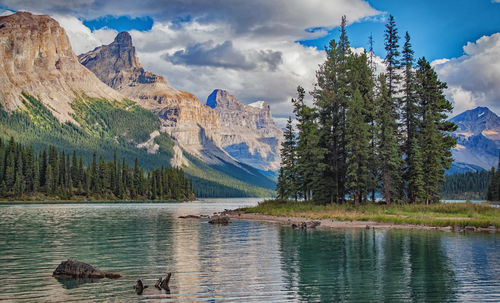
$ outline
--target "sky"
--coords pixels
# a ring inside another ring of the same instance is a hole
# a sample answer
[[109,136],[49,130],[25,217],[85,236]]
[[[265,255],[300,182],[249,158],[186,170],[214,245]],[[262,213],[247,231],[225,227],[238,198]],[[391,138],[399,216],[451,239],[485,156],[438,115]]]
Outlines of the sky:
[[147,70],[162,75],[173,87],[193,93],[204,103],[208,95],[216,88],[225,89],[246,104],[263,99],[271,105],[273,115],[279,124],[283,124],[287,117],[292,114],[290,99],[295,96],[297,84],[310,91],[314,88],[316,69],[325,59],[324,47],[332,39],[338,39],[341,16],[346,15],[348,22],[347,32],[352,47],[360,51],[368,46],[368,35],[373,34],[375,52],[381,64],[385,54],[383,44],[384,28],[389,14],[393,14],[401,38],[408,30],[417,57],[425,56],[433,65],[442,81],[447,82],[446,96],[454,105],[454,114],[480,106],[487,106],[500,115],[500,0],[421,0],[417,1],[377,0],[259,0],[247,1],[223,0],[217,1],[195,0],[110,0],[106,1],[90,0],[73,1],[63,0],[0,0],[0,16],[21,10],[52,16],[64,27],[77,54],[87,52],[100,45],[111,43],[119,31],[130,31],[141,62]]

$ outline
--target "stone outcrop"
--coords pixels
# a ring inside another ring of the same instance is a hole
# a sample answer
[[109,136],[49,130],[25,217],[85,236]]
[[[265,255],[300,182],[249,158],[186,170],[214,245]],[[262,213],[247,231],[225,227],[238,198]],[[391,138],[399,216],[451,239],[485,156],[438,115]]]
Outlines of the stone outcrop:
[[224,90],[216,89],[207,99],[207,105],[215,110],[221,122],[221,146],[232,156],[239,161],[247,164],[262,170],[278,170],[280,165],[280,150],[283,139],[283,132],[274,122],[272,118],[270,107],[265,101],[259,101],[246,105]]
[[24,106],[20,93],[24,92],[35,97],[51,110],[55,117],[61,122],[70,121],[74,122],[71,115],[73,111],[70,104],[79,96],[83,95],[111,100],[123,100],[123,96],[103,83],[91,72],[80,64],[72,49],[68,38],[63,28],[53,19],[45,15],[36,15],[26,12],[19,12],[11,15],[0,17],[0,103],[5,110],[12,111]]
[[136,101],[142,107],[152,111],[160,117],[162,122],[162,130],[168,133],[178,141],[181,147],[190,153],[196,155],[207,163],[218,164],[219,158],[235,162],[219,148],[220,142],[219,132],[220,128],[219,120],[214,110],[203,104],[192,94],[172,88],[163,77],[146,71],[139,61],[129,32],[120,32],[111,44],[101,46],[88,53],[79,56],[79,61],[105,83],[132,100]]
[[115,273],[110,273],[102,271],[96,267],[73,259],[69,259],[66,261],[64,261],[54,270],[53,275],[54,277],[71,278],[90,278],[95,279],[107,277],[108,278],[118,278],[122,276]]

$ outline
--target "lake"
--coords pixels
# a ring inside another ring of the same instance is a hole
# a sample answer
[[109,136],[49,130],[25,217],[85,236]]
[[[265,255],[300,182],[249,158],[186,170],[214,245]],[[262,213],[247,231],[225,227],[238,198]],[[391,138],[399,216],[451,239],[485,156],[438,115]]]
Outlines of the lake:
[[[207,219],[178,219],[183,214],[210,214],[217,211],[256,204],[260,199],[213,199],[201,201],[181,203],[16,205],[0,207],[0,300],[37,302],[46,301],[58,302],[81,301],[104,302],[156,301],[267,302],[342,301],[367,302],[393,301],[478,302],[500,302],[500,235],[493,233],[454,233],[435,231],[375,230],[353,229],[324,231],[296,230],[271,223],[234,220],[230,226],[214,226],[207,223]],[[114,280],[105,279],[90,281],[56,279],[50,275],[60,262],[72,258],[97,266],[103,270],[120,273],[124,277]],[[173,273],[168,294],[153,287],[156,280],[168,272]],[[133,287],[139,277],[149,286],[141,296],[135,293]]]

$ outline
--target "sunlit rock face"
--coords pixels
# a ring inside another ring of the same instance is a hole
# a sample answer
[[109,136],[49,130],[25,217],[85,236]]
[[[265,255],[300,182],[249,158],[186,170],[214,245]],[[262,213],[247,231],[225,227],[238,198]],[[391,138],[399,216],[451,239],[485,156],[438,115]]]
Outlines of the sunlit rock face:
[[32,95],[42,102],[60,122],[74,121],[72,117],[73,111],[70,104],[77,98],[83,95],[111,100],[121,100],[125,98],[119,93],[100,81],[94,74],[80,64],[77,57],[72,50],[69,40],[64,30],[57,21],[45,15],[36,15],[26,12],[19,12],[8,16],[0,17],[0,103],[5,110],[12,111],[24,106],[20,97],[22,92]]
[[196,155],[207,163],[218,164],[222,160],[235,162],[220,147],[220,123],[218,117],[213,109],[201,103],[193,94],[175,89],[168,84],[163,77],[146,71],[139,61],[129,33],[121,31],[111,44],[102,46],[79,56],[79,61],[105,83],[136,102],[141,106],[156,113],[162,120],[162,130],[167,132],[179,142],[180,146],[190,153]]
[[246,105],[224,90],[216,89],[207,99],[207,105],[214,109],[220,119],[221,127],[221,144],[225,151],[239,161],[255,167],[262,170],[278,170],[280,165],[280,149],[283,138],[283,132],[273,121],[269,105],[263,101],[259,101]]

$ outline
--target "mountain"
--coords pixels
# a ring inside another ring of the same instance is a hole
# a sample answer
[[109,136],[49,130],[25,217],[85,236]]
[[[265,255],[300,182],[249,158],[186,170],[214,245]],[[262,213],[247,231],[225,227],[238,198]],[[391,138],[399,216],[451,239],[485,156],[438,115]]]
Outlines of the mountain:
[[478,107],[474,109],[466,111],[450,119],[453,123],[457,124],[458,128],[453,134],[457,140],[457,145],[452,151],[455,162],[455,166],[467,164],[477,166],[489,170],[492,166],[496,166],[498,161],[498,157],[500,153],[500,118],[486,107]]
[[55,20],[45,15],[33,15],[27,12],[20,12],[9,16],[0,17],[0,75],[0,104],[9,112],[25,107],[20,97],[22,92],[36,97],[59,121],[64,122],[68,121],[76,123],[73,117],[74,111],[71,104],[76,97],[86,96],[94,98],[103,98],[109,100],[124,100],[123,96],[103,83],[91,72],[82,66],[73,52],[69,41],[64,30]]
[[[138,157],[142,167],[148,169],[172,163],[181,164],[186,174],[191,177],[198,196],[241,196],[270,195],[276,184],[256,169],[234,160],[221,149],[214,147],[221,154],[210,153],[216,165],[185,152],[179,144],[181,134],[174,137],[175,127],[170,125],[171,120],[159,118],[160,115],[171,117],[173,121],[197,120],[203,132],[201,139],[198,130],[184,132],[188,139],[196,136],[195,140],[207,140],[216,146],[216,139],[210,139],[211,128],[218,130],[217,115],[209,113],[213,110],[199,102],[185,102],[186,98],[193,101],[192,95],[171,89],[167,94],[168,85],[161,77],[145,72],[130,51],[128,59],[124,58],[122,63],[132,65],[132,69],[119,71],[124,85],[130,83],[130,79],[136,79],[138,91],[149,83],[161,88],[165,95],[157,94],[151,97],[165,97],[159,103],[178,103],[184,106],[164,108],[164,112],[145,106],[151,102],[145,99],[129,97],[105,84],[92,72],[80,64],[72,49],[64,30],[57,22],[48,16],[21,12],[0,18],[0,138],[15,137],[17,142],[34,146],[38,150],[50,144],[68,153],[75,151],[83,156],[87,163],[95,152],[103,155],[106,161],[112,159],[114,153],[120,158],[124,158],[131,166]],[[115,41],[119,48],[131,48],[127,35],[122,35]],[[148,98],[149,86],[146,93],[137,95]]]
[[265,101],[258,101],[248,105],[244,104],[225,90],[215,89],[207,99],[206,104],[215,110],[221,122],[221,146],[232,156],[239,161],[257,168],[264,171],[277,171],[280,166],[280,150],[283,137],[283,131],[274,122],[272,118],[270,107]]
[[206,162],[212,164],[221,164],[221,160],[239,165],[221,149],[219,136],[220,122],[214,110],[203,104],[192,94],[172,88],[163,77],[146,71],[138,59],[135,48],[132,43],[132,38],[128,32],[120,32],[111,44],[98,47],[92,51],[79,56],[79,61],[96,75],[102,81],[138,104],[142,107],[151,111],[158,115],[162,124],[161,130],[173,136],[182,148]]

